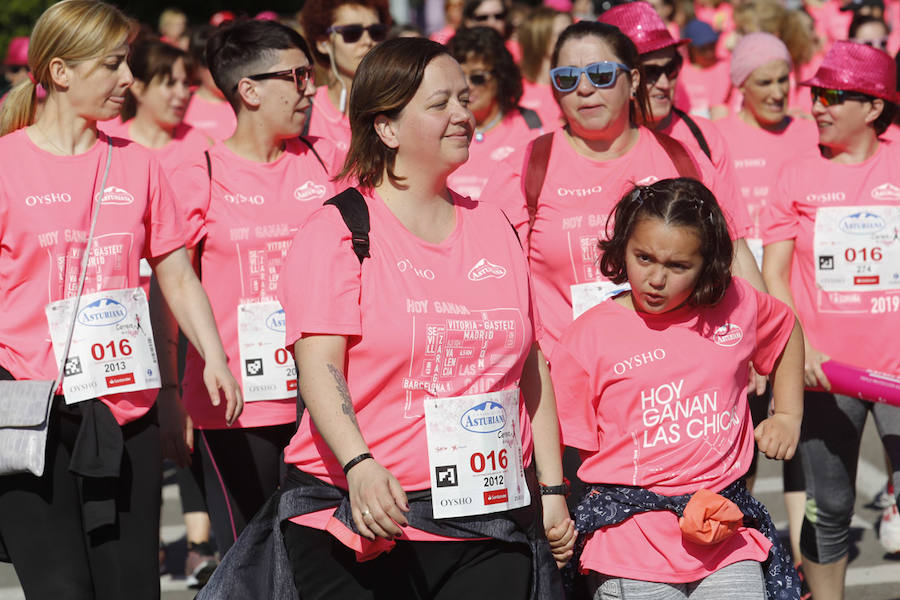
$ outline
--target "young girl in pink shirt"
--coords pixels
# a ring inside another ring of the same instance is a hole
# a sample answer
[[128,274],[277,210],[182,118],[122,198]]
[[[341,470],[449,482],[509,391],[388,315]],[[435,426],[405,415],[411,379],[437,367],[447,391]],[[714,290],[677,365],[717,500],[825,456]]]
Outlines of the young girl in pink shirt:
[[[729,273],[732,249],[725,220],[713,195],[698,181],[679,177],[633,188],[616,206],[610,238],[602,241],[600,268],[609,279],[630,289],[589,310],[568,327],[555,347],[551,362],[564,443],[580,449],[583,461],[577,475],[590,487],[574,513],[583,545],[579,567],[591,573],[596,598],[734,599],[799,598],[799,586],[787,552],[781,546],[767,511],[746,490],[743,479],[755,451],[753,438],[770,458],[789,459],[798,443],[802,413],[802,335],[790,308]],[[751,364],[761,374],[771,374],[775,396],[774,413],[753,431],[745,393]],[[602,343],[599,332],[617,343]]]

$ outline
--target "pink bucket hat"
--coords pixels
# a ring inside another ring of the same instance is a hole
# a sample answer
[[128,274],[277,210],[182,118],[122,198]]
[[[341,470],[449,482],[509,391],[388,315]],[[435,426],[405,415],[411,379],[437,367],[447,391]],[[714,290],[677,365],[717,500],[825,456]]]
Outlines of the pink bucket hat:
[[5,59],[3,64],[7,66],[28,66],[28,55],[29,37],[15,37],[10,40]]
[[897,102],[896,79],[897,75],[894,59],[887,53],[864,44],[839,40],[834,42],[814,76],[810,79],[801,83],[801,85],[858,92],[893,102]]
[[680,45],[688,42],[688,40],[677,40],[670,34],[662,20],[650,4],[646,2],[632,2],[615,6],[600,15],[597,21],[618,27],[636,46],[639,54],[644,54],[665,48]]

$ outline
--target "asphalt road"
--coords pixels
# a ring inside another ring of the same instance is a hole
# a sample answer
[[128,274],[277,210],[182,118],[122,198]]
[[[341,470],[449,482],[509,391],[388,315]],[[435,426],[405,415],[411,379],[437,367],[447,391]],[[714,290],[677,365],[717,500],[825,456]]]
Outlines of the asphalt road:
[[[865,430],[857,483],[857,504],[852,526],[852,543],[847,582],[846,598],[854,600],[900,600],[900,555],[888,556],[877,540],[877,528],[881,511],[866,506],[885,483],[886,478],[880,444],[871,418]],[[170,477],[164,489],[164,501],[162,517],[162,537],[167,549],[167,564],[170,574],[161,577],[162,599],[167,600],[189,600],[194,598],[195,592],[187,589],[184,577],[179,572],[183,569],[185,552],[184,532],[177,489]],[[762,459],[755,489],[756,496],[767,505],[779,529],[786,530],[786,516],[781,495],[780,463]],[[0,600],[21,600],[25,598],[11,565],[0,564]],[[48,565],[48,576],[52,576],[52,566]]]

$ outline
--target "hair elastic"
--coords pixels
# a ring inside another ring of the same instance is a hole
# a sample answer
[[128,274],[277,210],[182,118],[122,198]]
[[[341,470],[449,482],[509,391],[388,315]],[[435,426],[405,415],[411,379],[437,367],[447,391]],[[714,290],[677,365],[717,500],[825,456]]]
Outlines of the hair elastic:
[[31,82],[36,86],[40,84],[39,83],[34,76],[33,72],[30,70],[28,70],[28,77]]

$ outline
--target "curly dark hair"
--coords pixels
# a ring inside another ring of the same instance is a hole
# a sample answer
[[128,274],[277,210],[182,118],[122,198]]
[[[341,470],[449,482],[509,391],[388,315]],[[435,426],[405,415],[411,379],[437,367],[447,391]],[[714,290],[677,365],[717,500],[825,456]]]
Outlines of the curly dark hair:
[[354,5],[372,9],[376,11],[380,23],[388,26],[393,25],[389,7],[389,0],[306,0],[300,13],[300,21],[304,36],[309,41],[313,55],[320,65],[329,65],[329,56],[318,51],[315,43],[328,37],[328,28],[333,24],[337,9],[343,5]]
[[[599,241],[598,245],[602,255],[600,263],[601,272],[613,282],[619,284],[627,282],[626,261],[626,247],[637,223],[646,219],[658,219],[666,224],[692,228],[701,240],[700,253],[703,259],[703,266],[696,285],[687,302],[696,306],[713,306],[722,300],[731,282],[731,268],[733,257],[733,243],[730,237],[726,219],[713,194],[701,182],[688,178],[662,179],[648,186],[636,186],[623,196],[608,219],[606,229],[608,239]],[[610,237],[609,224],[613,222],[613,230]]]
[[[580,21],[569,26],[560,34],[553,51],[551,61],[551,69],[559,66],[559,56],[561,48],[569,41],[589,37],[596,37],[608,45],[617,59],[629,68],[638,70],[641,80],[644,80],[643,67],[636,46],[621,30],[614,26],[594,21]],[[641,84],[637,86],[630,112],[632,122],[636,124],[647,122],[650,116],[649,97],[646,85]],[[554,89],[554,97],[558,100],[561,94]],[[627,73],[628,78],[631,79],[631,74]]]
[[512,56],[505,46],[504,40],[496,30],[486,27],[460,28],[447,43],[448,52],[461,64],[470,59],[482,60],[488,66],[497,83],[497,100],[503,113],[507,113],[517,108],[523,94],[521,73]]

